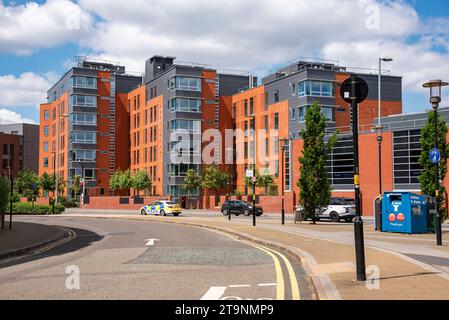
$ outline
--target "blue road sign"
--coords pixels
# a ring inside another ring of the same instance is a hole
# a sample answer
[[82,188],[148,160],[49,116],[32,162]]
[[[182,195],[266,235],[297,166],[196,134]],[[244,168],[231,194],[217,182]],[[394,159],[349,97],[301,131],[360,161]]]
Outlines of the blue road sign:
[[440,162],[441,158],[440,151],[436,148],[435,148],[431,150],[429,154],[430,158],[430,161],[434,164],[436,164]]

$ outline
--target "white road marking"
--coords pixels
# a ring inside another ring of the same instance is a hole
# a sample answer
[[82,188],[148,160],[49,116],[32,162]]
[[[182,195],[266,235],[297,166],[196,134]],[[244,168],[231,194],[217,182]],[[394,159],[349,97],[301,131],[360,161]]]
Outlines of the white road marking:
[[161,241],[158,239],[146,239],[143,241],[147,241],[146,246],[154,246],[154,242],[157,241]]
[[263,286],[261,287],[266,286],[275,286],[278,284],[274,283],[260,283],[262,284],[256,284],[259,286]]
[[227,287],[232,288],[248,287],[251,287],[251,285],[245,285],[247,284],[243,285],[230,285]]
[[228,287],[210,287],[208,291],[203,296],[201,299],[202,300],[219,300],[224,293],[227,288]]

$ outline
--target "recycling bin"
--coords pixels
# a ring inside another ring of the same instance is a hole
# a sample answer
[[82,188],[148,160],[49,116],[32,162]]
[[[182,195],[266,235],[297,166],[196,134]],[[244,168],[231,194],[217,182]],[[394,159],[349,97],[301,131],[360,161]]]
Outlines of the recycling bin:
[[428,209],[425,196],[415,194],[408,192],[385,192],[382,199],[382,231],[387,232],[406,233],[410,234],[419,233],[426,233],[428,228]]

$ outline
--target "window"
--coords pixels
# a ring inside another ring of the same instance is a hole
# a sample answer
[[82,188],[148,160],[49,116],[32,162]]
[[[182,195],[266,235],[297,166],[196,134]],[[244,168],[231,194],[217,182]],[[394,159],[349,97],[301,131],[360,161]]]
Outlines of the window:
[[75,76],[72,78],[74,88],[75,87],[82,88],[87,88],[96,89],[97,87],[97,79],[94,77]]
[[329,97],[334,96],[334,89],[333,82],[329,81],[304,80],[304,81],[299,82],[298,90],[299,96],[322,96]]
[[49,120],[49,110],[45,110],[44,113],[44,119],[45,121]]
[[49,143],[48,142],[44,142],[43,146],[43,150],[44,152],[48,152],[49,150]]
[[182,76],[176,76],[171,80],[170,85],[171,89],[175,89],[193,91],[201,91],[201,79],[199,78],[188,77]]
[[73,124],[88,125],[96,125],[97,123],[97,116],[96,114],[84,113],[75,113],[71,114],[70,118]]
[[264,128],[267,129],[268,129],[268,115],[265,115],[264,118]]
[[172,112],[176,111],[193,112],[201,112],[201,100],[199,99],[193,99],[179,98],[175,98],[171,100],[171,110]]
[[276,90],[274,93],[274,103],[278,103],[280,101],[279,94],[279,90]]
[[292,83],[292,95],[296,95],[296,83]]
[[394,156],[393,160],[394,170],[394,187],[397,189],[404,189],[419,188],[419,182],[418,177],[422,174],[422,169],[419,163],[419,159],[421,154],[420,136],[420,130],[407,130],[403,131],[398,131],[393,133],[393,148]]
[[72,142],[77,143],[81,143],[90,144],[88,143],[95,144],[96,142],[96,132],[80,131],[73,131],[72,134]]
[[328,173],[328,177],[334,189],[344,189],[353,188],[354,163],[353,150],[353,142],[352,135],[340,135],[338,140],[333,149],[328,154],[326,165],[326,169]]
[[73,95],[70,97],[70,101],[72,106],[89,107],[97,107],[97,97],[93,95]]
[[249,112],[250,115],[253,115],[254,113],[254,98],[250,98],[250,102],[249,107],[250,107]]
[[72,153],[72,161],[96,161],[96,151],[94,150],[73,150]]
[[49,160],[48,157],[44,157],[43,160],[43,164],[44,168],[48,168],[49,164]]
[[84,178],[87,179],[95,179],[95,169],[84,169]]
[[276,113],[274,115],[274,129],[279,129],[279,115],[280,114]]
[[49,134],[49,127],[48,126],[44,126],[44,136],[48,136]]
[[[334,114],[333,107],[329,107],[325,106],[327,107],[321,107],[321,111],[322,113],[325,117],[328,122],[330,122],[334,121]],[[306,111],[310,106],[308,105],[306,106],[300,106],[298,109],[298,120],[299,122],[303,122],[305,121],[305,117]]]
[[295,115],[296,111],[296,109],[294,106],[291,110],[291,120],[295,120],[295,117],[296,113]]
[[173,131],[178,130],[187,130],[188,132],[195,133],[201,133],[201,121],[197,120],[191,120],[177,119],[171,121],[171,127]]
[[248,112],[248,100],[244,100],[244,114],[246,117],[249,113]]

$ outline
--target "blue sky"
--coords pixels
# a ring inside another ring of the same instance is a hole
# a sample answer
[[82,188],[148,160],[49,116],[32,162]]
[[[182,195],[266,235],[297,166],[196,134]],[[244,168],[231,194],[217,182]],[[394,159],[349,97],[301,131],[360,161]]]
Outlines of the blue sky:
[[[449,80],[449,0],[412,0],[396,1],[366,0],[348,1],[320,0],[316,1],[280,0],[275,2],[267,0],[229,0],[226,7],[210,1],[202,0],[187,2],[178,0],[169,1],[157,0],[149,1],[129,0],[124,8],[120,0],[82,0],[78,1],[58,0],[27,2],[4,0],[0,6],[0,25],[5,26],[0,34],[0,94],[5,98],[0,103],[0,121],[38,121],[38,104],[45,101],[45,91],[67,68],[76,55],[119,61],[133,71],[143,71],[145,59],[154,54],[175,55],[182,61],[193,61],[231,68],[252,71],[261,76],[274,68],[300,56],[336,59],[343,66],[377,68],[377,57],[389,55],[395,60],[386,66],[395,75],[403,76],[403,103],[405,112],[421,111],[428,107],[426,91],[420,88],[421,83],[434,78]],[[449,91],[445,90],[443,103],[449,105]],[[378,12],[378,20],[370,20],[373,12]],[[374,21],[375,29],[367,26]]]

